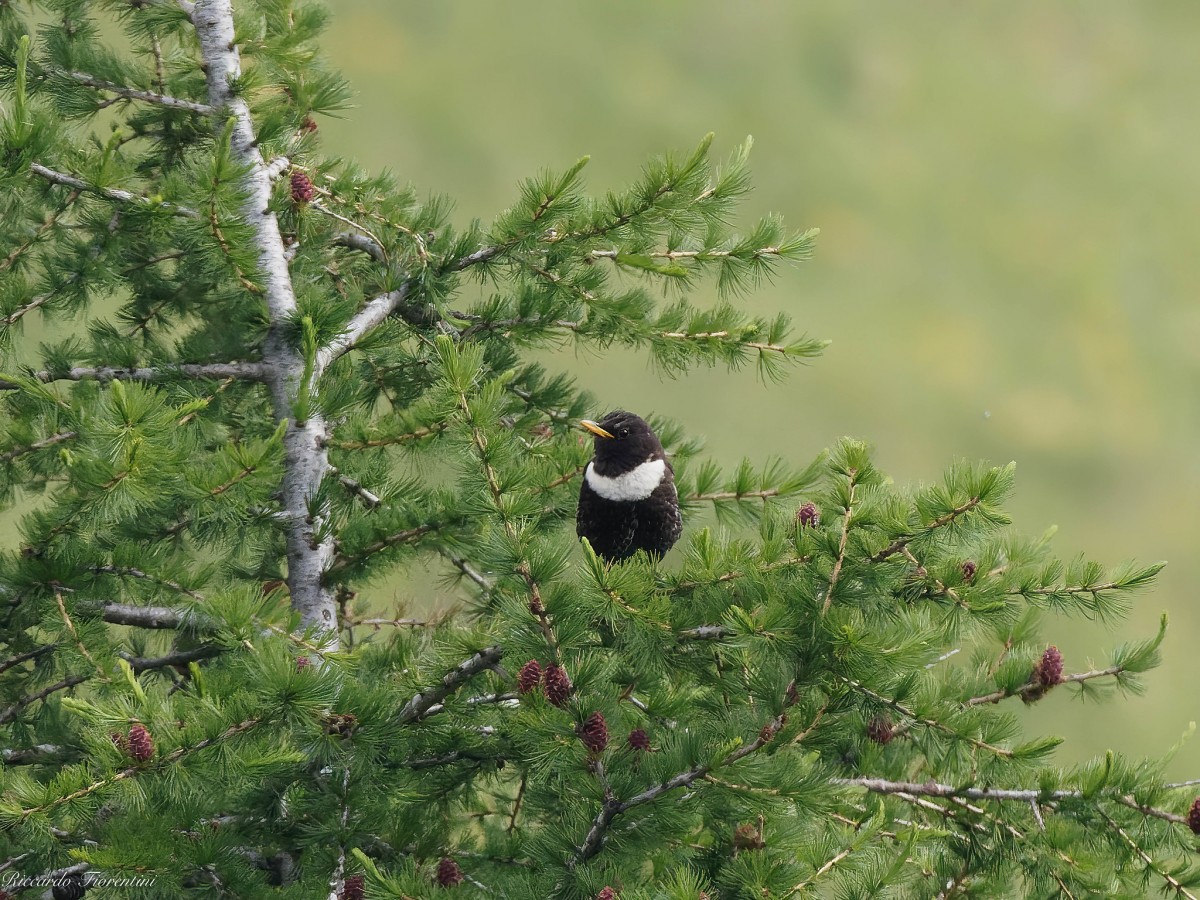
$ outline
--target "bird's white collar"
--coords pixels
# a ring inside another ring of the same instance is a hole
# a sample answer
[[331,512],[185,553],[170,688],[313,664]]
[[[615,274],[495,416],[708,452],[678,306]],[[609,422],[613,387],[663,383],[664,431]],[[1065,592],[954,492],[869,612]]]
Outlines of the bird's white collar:
[[666,461],[662,459],[649,459],[627,473],[613,477],[603,476],[594,471],[594,463],[589,463],[585,471],[585,481],[599,496],[612,501],[639,501],[649,497],[662,481],[666,470]]

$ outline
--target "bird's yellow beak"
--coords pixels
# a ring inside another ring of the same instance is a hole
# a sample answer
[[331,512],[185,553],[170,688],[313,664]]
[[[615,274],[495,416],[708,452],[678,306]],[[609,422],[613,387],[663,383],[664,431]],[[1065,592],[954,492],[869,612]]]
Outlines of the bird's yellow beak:
[[602,428],[599,424],[594,421],[585,419],[580,421],[580,426],[585,430],[599,437],[610,439],[614,439],[614,435]]

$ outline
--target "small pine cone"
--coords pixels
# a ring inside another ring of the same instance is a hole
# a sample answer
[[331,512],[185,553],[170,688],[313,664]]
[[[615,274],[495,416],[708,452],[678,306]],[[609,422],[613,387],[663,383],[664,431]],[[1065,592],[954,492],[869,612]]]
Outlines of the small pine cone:
[[330,735],[345,738],[350,737],[357,728],[358,721],[356,716],[350,713],[340,714],[335,713],[327,716],[324,721],[326,733]]
[[311,662],[307,656],[302,656],[297,658],[295,663],[297,671],[302,671],[312,665]]
[[1195,834],[1200,835],[1200,797],[1196,797],[1186,816],[1186,823],[1190,829]]
[[647,733],[642,729],[638,728],[631,731],[628,737],[628,745],[630,749],[643,752],[648,752],[651,748],[650,743]]
[[140,723],[135,723],[130,729],[128,740],[128,752],[137,762],[146,762],[154,755],[154,746],[152,738],[145,726]]
[[595,900],[617,900],[618,896],[615,890],[610,886],[605,886],[596,896]]
[[964,582],[969,583],[973,581],[977,571],[977,564],[972,560],[967,560],[962,563],[961,568],[962,576]]
[[764,725],[760,731],[759,740],[764,744],[770,742],[786,722],[786,716],[780,716],[778,720],[773,720]]
[[309,114],[302,122],[299,128],[299,132],[305,134],[314,133],[318,131],[318,125],[314,118]]
[[547,700],[552,704],[559,707],[565,706],[572,691],[572,686],[565,669],[556,664],[551,664],[544,670],[544,690]]
[[894,728],[893,724],[887,717],[880,715],[870,720],[867,725],[866,732],[869,739],[881,745],[885,745],[891,742],[894,736]]
[[734,833],[733,844],[735,850],[763,850],[766,845],[761,830],[753,824],[748,823],[737,826]]
[[523,695],[531,692],[540,684],[542,677],[542,670],[538,661],[532,658],[520,669],[518,677],[518,692]]
[[1063,682],[1063,661],[1061,653],[1056,646],[1052,645],[1045,650],[1040,661],[1034,671],[1032,680],[1042,687],[1051,687]]
[[532,615],[540,618],[545,615],[546,610],[540,598],[538,595],[534,595],[529,603],[529,609]]
[[364,876],[360,874],[346,876],[339,900],[364,900],[365,893],[364,888]]
[[609,739],[607,724],[602,714],[596,710],[585,721],[582,726],[577,727],[576,732],[586,747],[593,753],[600,753],[607,747]]
[[305,173],[298,171],[294,171],[290,177],[291,196],[294,202],[298,203],[308,203],[315,197],[315,190],[311,180]]
[[125,753],[128,753],[128,744],[125,735],[118,733],[113,733],[109,736],[112,742],[117,749]]
[[796,519],[801,527],[818,527],[820,520],[820,516],[819,511],[813,502],[806,502],[797,510]]
[[438,884],[443,887],[450,887],[461,883],[464,879],[461,869],[455,860],[449,857],[443,857],[438,864],[436,879]]

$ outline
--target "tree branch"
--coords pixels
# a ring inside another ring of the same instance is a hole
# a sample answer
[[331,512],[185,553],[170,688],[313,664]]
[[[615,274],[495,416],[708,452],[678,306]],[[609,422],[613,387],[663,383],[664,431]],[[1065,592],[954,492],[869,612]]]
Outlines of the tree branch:
[[405,282],[397,289],[378,296],[367,303],[347,324],[344,330],[327,345],[318,351],[314,368],[314,378],[318,377],[334,362],[343,355],[351,350],[367,335],[403,306],[415,284],[410,280]]
[[[1013,691],[1000,690],[984,695],[972,697],[965,701],[964,705],[969,707],[984,704],[994,704],[1010,697],[1019,696],[1024,697],[1034,692],[1047,690],[1045,686],[1035,682],[1030,682]],[[1126,667],[1114,665],[1105,669],[1067,675],[1059,684],[1081,683],[1096,678],[1115,676],[1124,672]]]
[[136,657],[123,654],[119,655],[128,662],[135,673],[161,668],[186,666],[192,662],[215,657],[225,652],[225,648],[214,644],[209,644],[186,650],[179,650],[157,657]]
[[673,776],[625,801],[620,801],[608,795],[582,843],[575,853],[572,865],[587,861],[601,850],[607,832],[616,817],[633,808],[653,801],[664,794],[690,784],[705,777],[715,769],[727,767],[756,752],[772,740],[784,723],[784,716],[773,719],[764,727],[754,741],[737,749],[715,764],[697,766]]
[[70,431],[56,434],[30,444],[14,448],[4,453],[0,453],[0,463],[7,463],[21,456],[73,439],[78,436],[78,432]]
[[437,686],[417,694],[405,704],[397,716],[397,723],[403,724],[420,719],[432,707],[440,703],[462,684],[479,673],[495,666],[503,656],[503,649],[499,646],[493,646],[478,652],[446,674]]
[[[850,779],[840,778],[830,779],[837,786],[862,788],[874,793],[931,797],[959,798],[1027,803],[1082,799],[1084,795],[1080,789],[1065,789],[1046,791],[1038,789],[1009,789],[989,787],[957,786],[941,784],[931,780],[923,783],[899,782],[867,777]],[[1130,795],[1109,795],[1113,801],[1146,815],[1176,824],[1188,825],[1185,817],[1160,809],[1140,804]]]
[[973,497],[967,502],[935,520],[927,526],[923,527],[919,532],[901,537],[869,558],[873,562],[880,562],[901,551],[913,540],[954,522],[958,517],[975,508],[981,501],[981,497]]
[[338,554],[326,573],[326,578],[331,581],[336,579],[349,567],[366,559],[370,556],[389,548],[414,542],[429,533],[437,530],[442,526],[437,523],[427,523],[388,535],[370,544],[354,555]]
[[153,629],[178,629],[184,624],[185,616],[183,612],[177,609],[168,607],[142,606],[114,603],[105,603],[101,609],[101,616],[106,623]]
[[740,492],[732,491],[723,491],[707,493],[694,493],[682,498],[685,502],[717,501],[759,499],[764,500],[780,495],[782,489],[776,488]]
[[[68,752],[67,748],[52,744],[38,744],[31,747],[15,749],[6,748],[0,749],[0,762],[8,766],[47,764],[60,765],[64,757]],[[0,866],[0,872],[5,867]]]
[[0,675],[12,668],[22,663],[39,657],[54,650],[57,645],[51,644],[44,644],[29,651],[22,653],[3,661],[0,661]]
[[126,99],[149,102],[169,108],[189,111],[202,115],[213,115],[216,111],[212,106],[169,96],[159,93],[128,87],[101,79],[87,73],[75,71],[54,70],[52,74],[59,75],[81,84],[102,91],[116,94]]
[[900,703],[867,688],[858,682],[847,678],[841,678],[844,683],[868,697],[895,710],[912,721],[925,727],[940,731],[956,739],[964,741],[977,748],[986,750],[1002,757],[1011,758],[1013,754],[1012,750],[996,746],[981,740],[962,735],[943,723],[919,716],[916,712]]
[[33,694],[21,697],[11,705],[0,713],[0,726],[16,718],[24,708],[49,696],[55,692],[73,687],[90,679],[92,675],[71,675]]
[[[143,765],[129,767],[107,778],[97,781],[86,787],[65,796],[55,798],[42,805],[21,810],[19,817],[23,820],[34,814],[47,811],[63,804],[88,796],[98,790],[134,776],[146,769]],[[262,718],[252,718],[232,726],[213,738],[206,738],[189,747],[180,747],[162,757],[155,768],[165,767],[186,755],[204,749],[213,744],[249,730],[263,722]]]
[[[265,364],[254,362],[218,363],[184,364],[145,368],[75,367],[65,371],[54,371],[44,370],[31,373],[30,377],[40,382],[96,380],[104,384],[114,380],[143,382],[153,382],[181,376],[198,379],[217,379],[236,378],[263,382],[270,375]],[[0,390],[16,390],[21,387],[19,383],[0,378]]]
[[122,189],[108,188],[93,185],[75,176],[54,170],[35,162],[30,164],[30,172],[52,183],[70,187],[76,190],[101,196],[114,202],[152,206],[162,208],[176,215],[188,218],[200,218],[199,213],[192,209],[164,201],[152,200],[143,196]]

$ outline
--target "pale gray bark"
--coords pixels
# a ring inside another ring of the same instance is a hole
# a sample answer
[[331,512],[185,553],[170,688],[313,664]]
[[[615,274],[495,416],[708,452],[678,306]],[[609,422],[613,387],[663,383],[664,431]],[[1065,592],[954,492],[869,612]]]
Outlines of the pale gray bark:
[[[62,372],[38,371],[29,376],[41,382],[96,380],[105,383],[115,380],[145,382],[158,381],[180,376],[195,378],[265,380],[269,370],[262,364],[255,362],[232,362],[226,363],[184,364],[171,366],[136,368],[94,367],[75,367]],[[0,390],[16,390],[20,385],[0,378]]]
[[324,575],[334,558],[333,536],[325,527],[326,509],[316,505],[317,491],[329,467],[324,442],[329,428],[323,416],[314,409],[303,422],[296,419],[298,393],[310,387],[301,383],[305,362],[299,349],[289,344],[283,333],[298,311],[288,268],[286,251],[275,215],[270,211],[271,173],[259,150],[249,107],[230,87],[241,73],[231,0],[198,0],[191,11],[205,67],[210,105],[232,117],[231,151],[234,157],[248,169],[242,186],[248,195],[242,214],[255,233],[261,282],[271,325],[262,351],[277,420],[291,419],[283,440],[285,457],[281,494],[287,525],[288,584],[292,605],[305,625],[314,625],[329,632],[330,649],[337,649],[337,612],[333,593],[324,583]]

